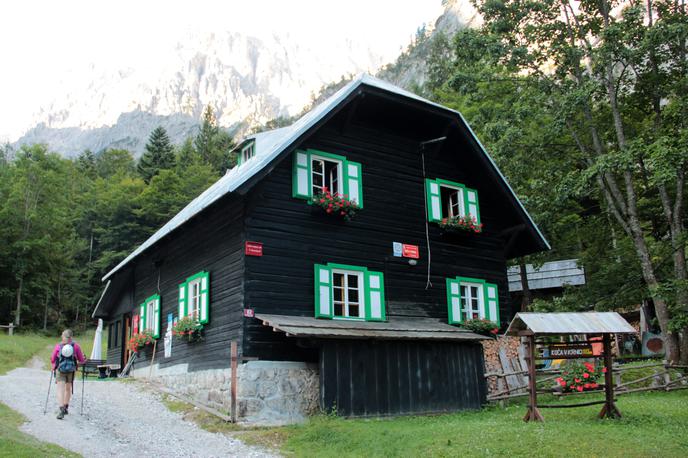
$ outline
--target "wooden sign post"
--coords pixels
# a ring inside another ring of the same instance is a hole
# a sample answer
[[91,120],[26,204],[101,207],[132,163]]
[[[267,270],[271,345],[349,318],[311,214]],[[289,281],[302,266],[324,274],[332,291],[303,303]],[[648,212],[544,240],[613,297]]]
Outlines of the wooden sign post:
[[529,386],[529,402],[528,409],[524,418],[525,423],[532,420],[542,422],[544,420],[538,408],[537,403],[536,369],[535,362],[535,336],[531,334],[527,336],[527,353],[526,358],[527,358],[529,378],[528,382]]
[[620,418],[621,414],[614,402],[613,384],[612,375],[612,367],[611,344],[610,335],[605,333],[603,337],[604,365],[606,370],[605,375],[605,402],[603,407],[599,414],[599,418]]

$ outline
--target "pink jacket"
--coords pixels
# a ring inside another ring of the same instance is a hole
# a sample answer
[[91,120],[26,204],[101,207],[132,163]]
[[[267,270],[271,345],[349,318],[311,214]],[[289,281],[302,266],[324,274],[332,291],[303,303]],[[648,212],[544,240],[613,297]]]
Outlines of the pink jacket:
[[[80,347],[77,343],[70,340],[70,342],[74,347],[74,353],[78,363],[83,365],[86,361],[86,360]],[[59,357],[60,348],[62,345],[62,343],[58,343],[55,347],[52,353],[51,357],[51,361],[53,369],[56,369],[57,362]]]

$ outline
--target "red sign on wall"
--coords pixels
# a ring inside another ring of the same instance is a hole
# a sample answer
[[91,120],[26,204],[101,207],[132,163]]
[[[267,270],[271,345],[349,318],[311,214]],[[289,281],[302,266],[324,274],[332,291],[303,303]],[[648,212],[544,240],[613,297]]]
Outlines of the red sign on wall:
[[139,323],[139,316],[137,315],[136,314],[133,318],[133,333],[136,334],[138,333]]
[[263,252],[263,245],[261,242],[245,241],[245,255],[250,256],[262,256]]
[[419,259],[419,246],[407,244],[403,244],[402,247],[402,256],[408,258]]
[[252,318],[256,316],[255,315],[254,309],[247,308],[243,310],[243,316],[248,318]]

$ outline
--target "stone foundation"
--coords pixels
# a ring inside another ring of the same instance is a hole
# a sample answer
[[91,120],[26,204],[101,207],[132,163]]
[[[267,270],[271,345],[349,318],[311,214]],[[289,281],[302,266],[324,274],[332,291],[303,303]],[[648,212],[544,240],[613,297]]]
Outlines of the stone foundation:
[[[298,362],[252,361],[238,366],[237,381],[237,417],[240,422],[262,425],[277,425],[301,422],[318,410],[319,384],[319,373],[317,365]],[[226,413],[230,411],[231,370],[227,368],[188,372],[188,364],[183,364],[162,368],[155,364],[152,370],[152,381],[159,383],[178,393]],[[149,366],[131,371],[133,377],[147,378],[150,370]]]

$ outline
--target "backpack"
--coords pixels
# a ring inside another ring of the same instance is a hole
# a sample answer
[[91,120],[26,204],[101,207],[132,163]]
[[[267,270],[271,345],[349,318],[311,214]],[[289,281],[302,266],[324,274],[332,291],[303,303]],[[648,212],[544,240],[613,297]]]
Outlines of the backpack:
[[71,357],[66,357],[62,355],[62,350],[64,346],[68,345],[74,347],[73,343],[68,343],[60,345],[58,355],[57,370],[62,373],[71,373],[76,371],[76,356],[74,350]]

